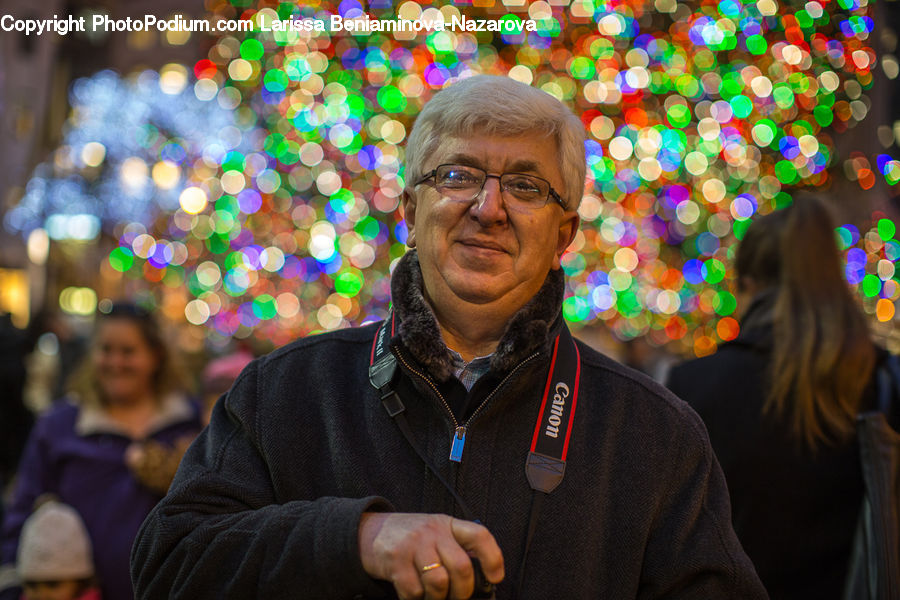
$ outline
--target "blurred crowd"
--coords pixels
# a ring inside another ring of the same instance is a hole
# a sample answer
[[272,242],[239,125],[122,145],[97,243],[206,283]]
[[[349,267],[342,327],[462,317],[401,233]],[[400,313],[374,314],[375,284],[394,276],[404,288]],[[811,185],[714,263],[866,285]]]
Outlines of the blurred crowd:
[[[153,315],[135,304],[117,303],[97,315],[91,337],[82,341],[61,318],[36,318],[34,333],[17,331],[8,320],[0,321],[0,421],[2,446],[0,458],[0,487],[5,489],[0,542],[0,597],[32,600],[125,599],[133,597],[128,564],[132,542],[144,518],[167,491],[184,452],[208,420],[212,406],[254,356],[243,348],[211,359],[195,382],[180,368],[181,362]],[[25,394],[30,384],[51,388],[53,401],[41,406],[41,394]],[[29,367],[42,381],[29,383]],[[57,357],[52,366],[45,365],[47,356]],[[56,374],[48,386],[47,373]]]

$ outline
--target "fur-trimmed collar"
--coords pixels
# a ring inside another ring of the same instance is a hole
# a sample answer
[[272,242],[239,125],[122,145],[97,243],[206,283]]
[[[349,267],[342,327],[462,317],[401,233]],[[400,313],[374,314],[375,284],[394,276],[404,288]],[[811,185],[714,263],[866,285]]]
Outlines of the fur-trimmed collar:
[[[443,338],[434,313],[426,301],[423,292],[424,286],[416,250],[411,250],[398,261],[392,276],[391,285],[393,306],[399,322],[398,334],[404,344],[418,361],[439,381],[446,381],[452,373],[452,358]],[[543,285],[536,295],[517,312],[509,322],[499,343],[491,358],[491,369],[500,372],[506,371],[535,351],[549,350],[551,342],[550,333],[555,322],[560,316],[565,287],[564,273],[560,269],[550,271]]]

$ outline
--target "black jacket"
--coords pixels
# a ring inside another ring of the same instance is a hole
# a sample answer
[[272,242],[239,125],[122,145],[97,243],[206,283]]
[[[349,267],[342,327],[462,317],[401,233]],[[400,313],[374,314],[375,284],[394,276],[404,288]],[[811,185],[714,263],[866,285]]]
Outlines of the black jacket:
[[[836,447],[823,447],[814,455],[800,447],[784,423],[763,414],[772,350],[771,296],[763,295],[756,299],[743,319],[741,334],[732,342],[723,344],[715,354],[674,367],[669,376],[668,387],[693,407],[703,419],[709,431],[710,440],[727,479],[732,504],[734,528],[772,598],[823,600],[840,598],[862,494],[862,483],[856,439]],[[874,388],[870,388],[863,405],[873,403]]]
[[[379,598],[390,588],[367,577],[358,558],[358,521],[363,511],[441,512],[460,516],[451,495],[426,469],[382,407],[366,376],[376,327],[368,326],[302,339],[251,364],[214,411],[211,424],[187,454],[168,496],[147,519],[132,553],[133,576],[139,598]],[[699,419],[687,406],[653,381],[579,344],[583,371],[564,481],[545,499],[529,554],[522,598],[766,598],[765,593],[731,528],[725,484]],[[414,252],[397,266],[392,283],[394,309],[402,325],[391,344],[402,369],[396,388],[407,404],[407,417],[419,443],[495,537],[504,553],[507,579],[498,587],[498,598],[511,598],[518,574],[532,494],[523,470],[537,416],[538,391],[547,377],[549,342],[563,322],[559,316],[564,285],[561,273],[553,272],[538,295],[513,319],[492,360],[492,369],[467,394],[449,375],[449,357],[421,292],[421,277]],[[448,461],[453,428],[449,410],[438,397],[463,393],[460,414],[471,411],[500,386],[471,422],[462,461],[458,465]]]

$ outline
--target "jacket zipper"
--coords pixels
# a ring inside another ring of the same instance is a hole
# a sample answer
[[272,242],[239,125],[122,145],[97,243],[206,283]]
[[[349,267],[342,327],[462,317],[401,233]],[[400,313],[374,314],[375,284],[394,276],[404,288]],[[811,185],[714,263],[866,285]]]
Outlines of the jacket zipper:
[[459,463],[461,460],[468,428],[474,420],[493,397],[514,374],[524,365],[540,354],[536,352],[524,359],[511,371],[507,375],[482,402],[463,425],[460,425],[444,397],[434,384],[430,377],[411,367],[398,349],[396,354],[401,363],[411,372],[423,379],[432,389],[441,401],[453,424],[454,430],[451,442],[451,450],[449,460]]

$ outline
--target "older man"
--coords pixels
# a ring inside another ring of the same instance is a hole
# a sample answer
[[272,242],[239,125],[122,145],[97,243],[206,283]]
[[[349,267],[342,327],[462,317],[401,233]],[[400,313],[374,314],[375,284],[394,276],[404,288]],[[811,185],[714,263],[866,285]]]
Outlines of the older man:
[[657,384],[572,340],[560,315],[565,283],[559,259],[576,234],[585,171],[583,125],[553,97],[507,78],[479,76],[456,83],[435,96],[420,114],[408,142],[404,207],[412,250],[396,266],[391,282],[393,306],[390,318],[378,325],[335,332],[298,341],[251,364],[215,408],[209,428],[187,454],[169,494],[147,520],[132,553],[133,574],[139,598],[469,598],[478,587],[480,597],[517,598],[766,598],[762,587],[731,528],[726,486],[699,419],[681,402]]

